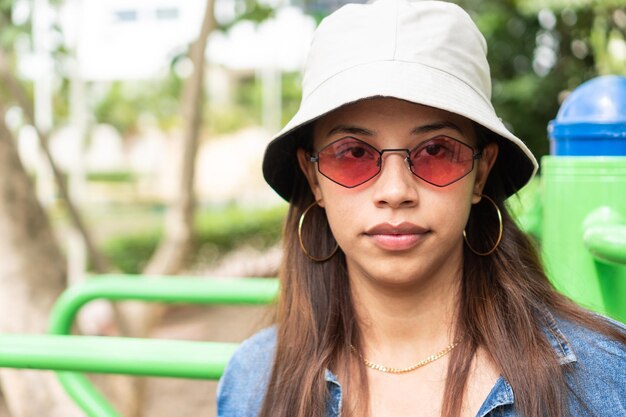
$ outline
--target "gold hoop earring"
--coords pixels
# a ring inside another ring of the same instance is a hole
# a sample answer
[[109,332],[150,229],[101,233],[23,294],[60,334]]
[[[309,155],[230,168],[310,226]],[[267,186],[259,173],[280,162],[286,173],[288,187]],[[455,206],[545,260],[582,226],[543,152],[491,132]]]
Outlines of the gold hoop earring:
[[463,235],[465,242],[470,250],[475,254],[481,256],[487,256],[494,252],[497,248],[502,238],[503,232],[503,225],[501,213],[498,206],[493,199],[484,194],[480,194],[482,198],[487,199],[495,208],[497,213],[499,224],[499,228],[498,237],[493,248],[486,252],[479,252],[474,249],[470,244],[467,238],[466,232],[467,231],[463,230]]
[[305,255],[313,261],[319,263],[324,262],[328,260],[335,255],[339,247],[337,244],[332,252],[328,256],[319,258],[312,256],[306,248],[305,248],[302,237],[302,230],[305,218],[310,209],[319,204],[317,200],[310,205],[306,208],[300,217],[298,227],[298,236],[300,245]]

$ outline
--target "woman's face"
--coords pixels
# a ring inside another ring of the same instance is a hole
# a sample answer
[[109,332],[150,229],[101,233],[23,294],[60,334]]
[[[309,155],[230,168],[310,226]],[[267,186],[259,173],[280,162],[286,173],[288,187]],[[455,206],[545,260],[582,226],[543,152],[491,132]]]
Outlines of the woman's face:
[[[353,279],[364,279],[376,284],[395,287],[422,285],[439,277],[457,278],[462,262],[463,230],[466,224],[472,203],[480,202],[480,194],[497,153],[497,146],[492,144],[484,149],[482,158],[474,162],[474,168],[468,175],[445,187],[434,186],[415,176],[408,168],[405,152],[384,152],[382,159],[382,170],[378,175],[366,182],[353,188],[346,188],[321,175],[315,163],[308,161],[304,150],[298,150],[299,162],[319,203],[325,210],[331,230],[346,258],[349,276]],[[313,147],[315,154],[327,145],[344,137],[356,138],[378,149],[411,149],[423,141],[443,135],[449,136],[476,148],[475,130],[472,122],[460,116],[441,110],[391,98],[374,98],[347,105],[319,119],[315,125]]]

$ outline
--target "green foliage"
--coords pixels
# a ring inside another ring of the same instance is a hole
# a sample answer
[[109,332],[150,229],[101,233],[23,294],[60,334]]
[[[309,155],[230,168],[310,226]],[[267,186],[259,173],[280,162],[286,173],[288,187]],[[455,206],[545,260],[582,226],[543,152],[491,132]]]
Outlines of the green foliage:
[[232,208],[220,213],[210,212],[200,213],[196,219],[196,229],[198,245],[197,261],[203,262],[210,261],[231,250],[243,245],[248,245],[257,248],[267,248],[278,241],[281,233],[283,220],[286,212],[284,205],[276,208],[262,211],[256,210],[247,210]]
[[[593,47],[592,33],[595,29],[601,39],[605,39],[610,30],[615,31],[617,23],[609,24],[611,12],[609,2],[604,2],[605,9],[598,9],[598,1],[580,0],[577,7],[563,8],[564,2],[559,0],[545,1],[505,0],[460,0],[459,4],[468,10],[485,36],[488,46],[488,57],[491,67],[493,86],[492,101],[497,112],[514,133],[526,141],[537,157],[548,153],[549,147],[547,128],[549,121],[555,118],[565,93],[601,73],[612,72],[601,69],[603,60],[600,50],[606,50],[606,46]],[[554,51],[555,64],[544,71],[538,70],[533,65],[538,49],[543,45]],[[554,17],[554,26],[542,26],[538,14],[542,10]],[[555,11],[543,10],[553,6]],[[606,25],[599,29],[599,24]]]
[[[8,61],[8,66],[16,73],[17,63],[17,54],[32,52],[32,18],[17,26],[12,20],[12,14],[13,0],[0,0],[0,48]],[[67,119],[69,111],[68,97],[69,93],[69,84],[66,79],[59,78],[61,86],[52,98],[53,104],[52,109],[55,120],[63,121]],[[68,52],[63,45],[55,45],[54,49],[50,51],[55,73],[61,73],[62,62],[68,57]],[[8,107],[7,103],[16,103],[14,92],[6,92],[4,85],[0,84],[0,101]],[[33,83],[25,80],[18,80],[26,93],[28,100],[33,101]],[[51,28],[52,32],[61,37],[61,30],[58,24],[53,24]],[[60,6],[59,1],[52,0],[50,4],[53,8]]]
[[181,96],[183,81],[171,70],[163,80],[124,82],[120,81],[112,82],[102,98],[95,103],[94,114],[98,122],[111,124],[123,135],[131,133],[137,130],[142,114],[149,114],[158,121],[159,127],[166,131],[178,123],[180,117],[179,98]]
[[[259,249],[269,247],[279,240],[286,209],[285,205],[274,208],[262,210],[243,209],[235,207],[219,210],[211,210],[200,212],[196,219],[196,244],[192,261],[206,264],[214,261],[227,252],[239,246],[248,245]],[[148,261],[155,250],[162,235],[160,230],[152,229],[141,233],[129,234],[114,238],[104,244],[104,252],[113,262],[115,266],[125,273],[139,273]]]
[[260,125],[262,117],[261,110],[262,93],[260,84],[255,77],[252,76],[244,78],[236,85],[232,100],[225,104],[208,103],[209,105],[205,107],[205,113],[204,117],[206,129],[212,134],[224,134],[231,133],[248,126]]
[[623,0],[518,0],[517,4],[520,10],[525,13],[535,13],[542,9],[547,8],[556,11],[567,9],[575,10],[597,8],[611,8],[613,9],[626,7],[626,2]]
[[92,182],[120,183],[125,182],[131,182],[136,181],[137,177],[135,173],[128,171],[118,171],[114,172],[91,172],[87,174],[87,181]]
[[259,23],[270,18],[274,15],[274,9],[267,5],[262,4],[255,0],[236,1],[236,17],[230,21],[225,23],[220,23],[218,26],[218,30],[225,31],[229,30],[231,27],[240,22],[246,20]]
[[295,114],[299,108],[301,93],[301,86],[302,78],[300,72],[292,72],[282,74],[282,124],[285,125]]
[[[206,126],[210,133],[215,134],[231,133],[247,126],[258,125],[262,124],[262,82],[254,76],[250,76],[241,80],[235,87],[233,101],[226,105],[216,105],[209,103],[205,116]],[[281,120],[282,124],[286,124],[299,108],[301,93],[301,74],[297,72],[281,73],[281,97],[282,115]]]
[[[12,2],[8,0],[0,0],[0,49],[8,62],[4,63],[9,67],[15,67],[14,62],[13,47],[19,36],[23,33],[23,29],[11,24],[11,10]],[[5,106],[3,107],[8,108],[8,103],[12,101],[10,92],[4,82],[0,82],[0,102]],[[0,118],[5,115],[0,114]]]
[[130,234],[126,236],[114,239],[105,243],[103,250],[105,254],[112,262],[114,266],[124,273],[140,273],[154,251],[156,250],[161,233],[155,231],[151,231],[140,234]]
[[30,32],[30,24],[26,24],[19,26],[14,25],[11,20],[13,1],[11,0],[0,0],[0,47],[6,50],[12,50],[13,45],[20,35]]
[[[567,37],[569,31],[574,32],[570,40],[582,41],[591,49],[590,53],[593,57],[592,64],[599,74],[617,74],[626,75],[626,60],[621,53],[611,52],[612,46],[622,49],[626,47],[626,0],[518,0],[517,5],[521,13],[529,15],[537,14],[548,9],[560,17],[557,31]],[[563,25],[563,20],[568,23]]]

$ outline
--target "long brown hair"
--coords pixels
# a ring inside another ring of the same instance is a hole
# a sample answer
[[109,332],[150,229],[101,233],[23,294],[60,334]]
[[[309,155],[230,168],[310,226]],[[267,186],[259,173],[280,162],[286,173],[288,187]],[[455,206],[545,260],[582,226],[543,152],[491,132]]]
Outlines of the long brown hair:
[[[566,366],[561,366],[545,334],[547,312],[597,331],[626,344],[626,335],[602,319],[582,309],[554,289],[545,274],[533,241],[521,230],[510,216],[504,203],[511,185],[506,182],[506,169],[496,161],[483,192],[496,202],[502,214],[503,235],[497,251],[488,256],[477,256],[465,246],[463,271],[456,329],[457,337],[463,334],[463,342],[451,354],[447,375],[442,413],[442,417],[459,417],[464,393],[473,357],[479,347],[485,350],[514,391],[516,409],[523,417],[567,417],[567,387],[565,380]],[[277,346],[272,373],[260,417],[325,417],[329,396],[325,373],[327,368],[347,377],[342,389],[351,395],[343,395],[342,416],[368,415],[368,389],[365,367],[361,362],[352,360],[350,345],[361,348],[361,339],[352,300],[343,253],[339,253],[326,262],[316,263],[309,260],[300,248],[297,231],[299,218],[314,198],[301,171],[293,172],[295,183],[283,234],[284,256],[280,273],[281,287],[277,315]],[[306,248],[318,250],[312,255],[321,257],[331,253],[336,244],[329,228],[324,210],[317,206],[308,213],[304,236]],[[480,204],[473,206],[466,229],[473,242],[493,242],[499,227],[487,205]],[[489,131],[477,125],[479,147],[494,139]],[[311,127],[302,130],[301,147],[311,146]],[[508,143],[499,140],[502,152]],[[358,381],[358,386],[346,386],[351,381]],[[366,401],[352,401],[361,397]]]

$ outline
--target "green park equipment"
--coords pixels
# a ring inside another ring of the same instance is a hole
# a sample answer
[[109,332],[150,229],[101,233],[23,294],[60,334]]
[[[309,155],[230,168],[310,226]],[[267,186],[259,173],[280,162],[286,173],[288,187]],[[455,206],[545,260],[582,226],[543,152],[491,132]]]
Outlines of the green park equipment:
[[581,85],[565,100],[555,120],[550,123],[551,155],[542,158],[542,174],[540,238],[542,250],[548,273],[557,289],[584,306],[608,315],[626,323],[626,77],[606,76],[594,79]]
[[555,157],[543,157],[543,217],[541,243],[547,269],[557,289],[582,305],[626,323],[626,221],[621,213],[626,213],[626,157]]
[[278,280],[265,278],[225,279],[212,278],[158,277],[118,275],[96,276],[63,292],[53,309],[50,322],[50,335],[20,335],[0,334],[0,367],[56,370],[62,384],[67,392],[89,417],[121,417],[118,413],[82,373],[112,373],[133,375],[209,379],[219,379],[229,358],[237,347],[235,343],[204,342],[105,337],[71,336],[70,332],[78,311],[88,302],[98,299],[106,299],[114,301],[131,300],[150,302],[204,304],[267,304],[274,300],[278,291]]

